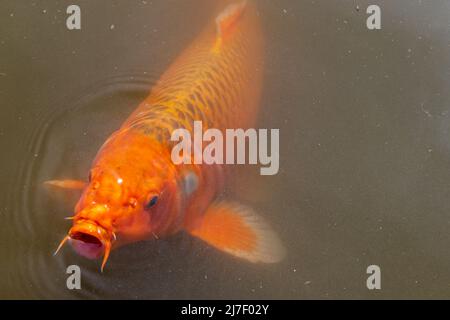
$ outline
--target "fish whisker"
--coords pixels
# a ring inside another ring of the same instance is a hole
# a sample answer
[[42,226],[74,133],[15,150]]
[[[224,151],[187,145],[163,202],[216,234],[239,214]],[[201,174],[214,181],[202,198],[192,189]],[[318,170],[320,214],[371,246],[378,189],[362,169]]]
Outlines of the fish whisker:
[[53,256],[57,256],[56,255],[62,247],[70,237],[68,236],[70,235],[66,235],[60,243],[58,247],[54,253]]

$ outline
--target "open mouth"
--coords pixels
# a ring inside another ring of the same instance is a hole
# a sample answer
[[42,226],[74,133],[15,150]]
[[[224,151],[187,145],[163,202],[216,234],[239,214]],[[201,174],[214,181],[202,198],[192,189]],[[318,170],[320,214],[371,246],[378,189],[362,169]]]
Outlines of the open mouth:
[[90,259],[94,259],[98,258],[102,255],[104,250],[104,246],[100,239],[90,234],[77,231],[79,232],[74,232],[70,234],[70,242],[74,250],[80,255]]
[[95,222],[87,219],[78,219],[74,224],[67,235],[63,238],[54,254],[55,256],[68,239],[75,251],[80,255],[90,259],[95,259],[103,255],[103,259],[101,267],[102,272],[107,261],[112,247],[112,242],[116,240],[116,234],[112,231],[108,231]]

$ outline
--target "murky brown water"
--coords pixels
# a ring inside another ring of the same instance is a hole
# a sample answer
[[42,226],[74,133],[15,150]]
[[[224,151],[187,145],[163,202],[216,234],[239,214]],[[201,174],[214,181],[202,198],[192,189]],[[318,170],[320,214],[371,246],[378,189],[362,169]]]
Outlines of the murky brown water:
[[[82,31],[66,31],[66,7],[74,1],[24,1],[2,0],[0,4],[0,182],[0,298],[296,298],[450,298],[450,218],[450,1],[258,1],[265,29],[267,62],[260,128],[281,128],[280,174],[273,176],[258,176],[258,169],[250,169],[236,192],[241,200],[251,204],[267,218],[279,233],[288,250],[288,257],[278,265],[253,265],[223,254],[184,234],[161,240],[137,243],[114,251],[103,274],[99,273],[99,262],[82,259],[67,247],[56,258],[51,255],[70,225],[63,217],[70,215],[79,194],[46,190],[42,181],[62,176],[84,178],[97,149],[146,95],[151,86],[168,65],[202,29],[209,18],[215,4],[210,0],[168,1],[76,1],[82,10]],[[376,2],[382,9],[382,30],[367,31],[365,7]],[[382,289],[376,292],[366,289],[366,267],[372,264],[380,265],[382,272]],[[82,269],[82,291],[66,289],[66,266],[77,263]]]

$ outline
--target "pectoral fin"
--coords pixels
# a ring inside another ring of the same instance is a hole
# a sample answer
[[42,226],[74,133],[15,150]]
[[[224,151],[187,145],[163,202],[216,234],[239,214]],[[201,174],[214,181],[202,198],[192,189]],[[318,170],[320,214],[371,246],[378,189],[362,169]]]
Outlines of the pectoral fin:
[[278,262],[285,256],[285,250],[279,239],[264,220],[259,216],[250,208],[234,203],[221,202],[213,205],[208,209],[200,225],[195,229],[190,231],[191,234],[201,239],[220,250],[224,251],[237,257],[253,262],[273,263]]
[[44,182],[45,185],[54,186],[59,188],[68,189],[73,189],[78,190],[82,189],[86,186],[86,182],[78,180],[49,180]]

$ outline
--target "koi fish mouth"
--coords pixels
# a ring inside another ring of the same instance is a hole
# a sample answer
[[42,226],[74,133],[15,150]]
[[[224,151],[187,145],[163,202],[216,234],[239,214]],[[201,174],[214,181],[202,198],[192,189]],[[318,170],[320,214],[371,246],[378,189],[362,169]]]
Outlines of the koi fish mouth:
[[75,251],[80,255],[90,259],[94,259],[99,258],[103,254],[104,248],[103,244],[100,239],[96,237],[86,233],[80,232],[74,232],[69,235],[70,238],[69,241]]
[[111,235],[115,238],[114,233],[109,232],[95,222],[90,220],[80,219],[75,222],[73,226],[69,231],[68,235],[63,239],[55,253],[55,255],[68,239],[75,252],[80,255],[89,259],[97,259],[103,255],[103,260],[101,270],[102,272],[110,253],[112,241],[111,239]]

